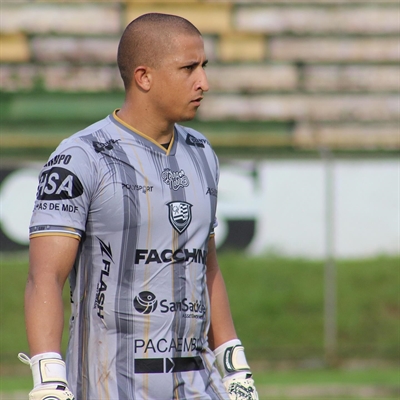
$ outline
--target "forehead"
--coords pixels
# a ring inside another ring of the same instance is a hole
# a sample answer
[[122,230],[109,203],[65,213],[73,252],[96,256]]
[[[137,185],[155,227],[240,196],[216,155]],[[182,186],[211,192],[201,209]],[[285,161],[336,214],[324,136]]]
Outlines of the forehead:
[[199,35],[179,35],[174,37],[171,41],[171,46],[170,50],[167,54],[167,60],[178,62],[195,61],[201,62],[205,59],[205,55],[203,38]]

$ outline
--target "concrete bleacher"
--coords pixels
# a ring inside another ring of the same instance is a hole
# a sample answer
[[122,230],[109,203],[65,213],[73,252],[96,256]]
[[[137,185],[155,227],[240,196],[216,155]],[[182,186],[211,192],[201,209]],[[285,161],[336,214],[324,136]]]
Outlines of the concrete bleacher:
[[[265,131],[255,133],[253,143],[257,146],[287,146],[310,149],[328,146],[334,149],[400,149],[400,6],[397,0],[377,1],[345,0],[223,1],[192,0],[188,1],[80,1],[68,2],[19,0],[2,4],[0,30],[0,91],[4,94],[1,119],[8,123],[6,133],[12,131],[12,120],[23,120],[23,114],[10,118],[16,103],[29,92],[56,93],[61,100],[73,92],[91,96],[91,108],[96,107],[97,93],[122,92],[122,85],[115,63],[118,40],[127,23],[143,13],[154,11],[178,14],[189,19],[203,32],[207,55],[211,63],[207,70],[211,88],[198,113],[199,122],[203,123],[206,131],[216,121],[241,121],[240,128],[233,143],[242,147],[252,143],[244,123],[265,122]],[[211,141],[218,145],[227,145],[228,141],[210,128]],[[46,118],[46,106],[37,112],[37,119]],[[278,132],[270,127],[278,124],[283,128]]]

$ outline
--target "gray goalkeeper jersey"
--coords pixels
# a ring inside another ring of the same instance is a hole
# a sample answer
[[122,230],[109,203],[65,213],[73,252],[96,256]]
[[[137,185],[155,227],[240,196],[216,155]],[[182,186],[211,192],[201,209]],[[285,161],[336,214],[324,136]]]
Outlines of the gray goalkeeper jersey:
[[71,389],[79,400],[112,400],[229,399],[214,364],[215,359],[206,339],[211,316],[205,277],[208,240],[216,224],[217,189],[219,172],[217,158],[204,136],[191,129],[176,125],[173,139],[167,150],[148,137],[125,124],[115,113],[63,141],[42,169],[30,229],[30,238],[42,235],[65,235],[80,239],[79,253],[70,276],[72,311],[67,359],[68,378]]

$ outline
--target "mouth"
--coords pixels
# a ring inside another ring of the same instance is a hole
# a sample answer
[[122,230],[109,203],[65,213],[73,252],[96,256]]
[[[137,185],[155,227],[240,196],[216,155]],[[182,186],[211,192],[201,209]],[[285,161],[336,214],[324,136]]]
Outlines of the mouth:
[[203,99],[203,97],[201,96],[191,101],[191,103],[197,106],[200,106],[200,104]]

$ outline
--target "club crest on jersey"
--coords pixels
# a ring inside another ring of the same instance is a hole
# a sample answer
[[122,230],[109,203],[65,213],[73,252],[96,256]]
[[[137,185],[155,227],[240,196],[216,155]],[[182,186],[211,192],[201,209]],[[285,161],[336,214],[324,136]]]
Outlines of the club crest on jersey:
[[163,170],[161,177],[164,183],[168,185],[171,189],[175,191],[182,187],[188,187],[189,185],[189,180],[185,173],[182,169],[179,171],[172,171],[172,170],[168,168]]
[[192,219],[191,204],[183,201],[175,201],[167,204],[169,209],[169,220],[171,224],[178,233],[181,234],[185,231],[190,224]]

